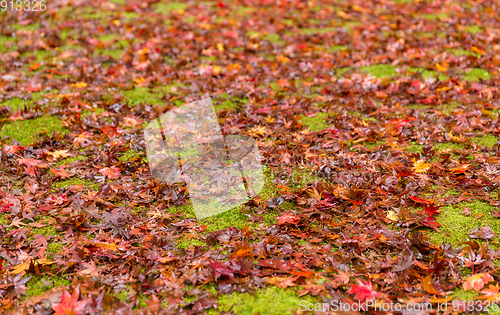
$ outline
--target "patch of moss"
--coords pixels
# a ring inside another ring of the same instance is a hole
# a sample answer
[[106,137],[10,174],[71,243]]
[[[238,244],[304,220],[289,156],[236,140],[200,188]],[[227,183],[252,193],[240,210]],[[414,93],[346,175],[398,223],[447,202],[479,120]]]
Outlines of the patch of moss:
[[[247,226],[251,226],[247,216],[242,211],[244,206],[241,205],[230,210],[200,220],[201,223],[207,225],[206,231],[215,231],[224,229],[230,226],[239,228],[243,228]],[[259,193],[259,195],[264,201],[276,195],[276,188],[274,184],[274,176],[268,167],[263,167],[264,179],[264,185],[262,189]],[[177,212],[185,214],[187,218],[196,218],[192,203],[168,208],[165,211],[172,212]],[[264,215],[265,222],[269,224],[273,224],[275,217],[278,214],[274,211],[270,211],[269,215]],[[211,208],[217,208],[218,204],[217,202],[213,203],[207,203],[206,208],[202,211],[209,212],[217,212]]]
[[55,228],[54,224],[39,228],[32,228],[31,231],[34,235],[38,234],[46,236],[55,236],[58,234],[56,229]]
[[9,137],[18,141],[24,146],[27,146],[40,140],[43,134],[50,135],[55,132],[58,132],[62,134],[68,133],[68,130],[62,125],[62,121],[56,116],[45,115],[38,118],[30,120],[19,120],[5,124],[0,132],[0,138],[5,137]]
[[460,103],[456,102],[450,102],[452,103],[443,104],[439,106],[438,105],[438,109],[446,115],[448,116],[449,115],[453,112],[454,109],[461,105]]
[[[53,275],[52,276],[48,275],[32,275],[30,280],[26,283],[27,289],[27,294],[32,297],[40,295],[49,290],[53,288],[60,287],[64,287],[70,285],[70,281],[62,277]],[[42,282],[42,279],[49,282],[52,282],[52,284],[47,286]]]
[[470,81],[478,81],[481,79],[486,80],[490,78],[491,77],[491,73],[486,70],[479,68],[474,68],[462,75],[462,79]]
[[205,242],[201,240],[196,238],[192,238],[186,239],[187,238],[183,238],[175,245],[179,248],[188,249],[192,247],[199,246],[203,246],[207,244]]
[[98,190],[100,186],[99,184],[88,180],[76,177],[75,177],[64,180],[55,182],[54,186],[57,188],[64,188],[69,187],[75,185],[80,185],[88,188],[94,191]]
[[444,143],[436,143],[433,148],[438,151],[446,150],[449,149],[454,150],[458,150],[463,149],[463,145],[451,142],[446,142]]
[[397,68],[393,66],[388,64],[375,64],[377,65],[372,65],[359,68],[360,71],[368,73],[374,77],[379,78],[389,77],[398,75],[397,74],[396,69]]
[[343,51],[348,50],[348,47],[343,45],[335,45],[328,48],[329,53],[330,52],[333,52],[341,50]]
[[474,144],[475,143],[480,146],[485,146],[491,148],[495,145],[494,144],[499,140],[493,135],[489,134],[481,137],[476,137],[471,140]]
[[479,58],[481,55],[476,52],[471,51],[462,49],[463,48],[458,48],[460,49],[448,49],[447,51],[451,52],[452,53],[456,56],[471,56]]
[[328,113],[318,112],[315,116],[309,117],[302,115],[300,121],[309,129],[314,132],[320,131],[325,129],[331,125],[325,121],[328,117]]
[[425,146],[415,143],[411,143],[411,145],[406,148],[405,147],[405,152],[406,151],[410,153],[423,153],[423,147]]
[[65,165],[73,163],[73,162],[86,159],[86,157],[84,156],[78,155],[80,156],[66,158],[58,162],[53,166],[57,167],[61,165]]
[[163,103],[161,100],[163,96],[163,93],[156,91],[151,90],[146,87],[135,87],[134,89],[121,91],[121,94],[124,96],[125,100],[131,104],[138,104],[144,102],[151,105]]
[[414,73],[421,73],[425,80],[426,79],[433,78],[437,78],[441,81],[445,81],[449,78],[447,76],[443,74],[436,71],[424,69],[425,68],[412,67],[408,67],[407,70]]
[[12,46],[12,50],[13,49],[17,48],[13,45],[15,42],[15,38],[6,36],[0,35],[0,53],[4,53],[10,51],[9,46]]
[[30,31],[32,32],[36,30],[40,27],[40,23],[38,22],[34,23],[25,25],[17,24],[13,24],[12,27],[19,30]]
[[289,314],[295,312],[299,309],[299,303],[302,299],[308,303],[318,303],[318,299],[308,295],[306,296],[298,297],[298,293],[289,288],[283,289],[273,286],[269,286],[258,290],[254,294],[250,293],[242,293],[234,292],[230,295],[221,295],[218,300],[219,310],[226,311],[231,310],[234,314],[247,315],[257,314],[266,315],[275,315]]
[[47,252],[50,253],[61,253],[65,247],[66,246],[59,242],[57,242],[51,241],[51,242],[47,244]]
[[[496,234],[500,233],[500,221],[492,216],[493,211],[495,207],[487,203],[475,199],[473,202],[462,202],[455,205],[451,205],[445,206],[440,209],[440,214],[436,216],[437,220],[442,226],[439,228],[440,232],[433,231],[429,233],[430,238],[434,243],[439,244],[446,242],[450,242],[454,247],[458,247],[464,242],[469,240],[468,234],[471,229],[482,227],[489,225]],[[467,216],[461,213],[468,206],[471,214]],[[480,214],[484,214],[479,220],[473,217]]]
[[216,113],[219,113],[225,110],[234,109],[239,108],[237,107],[244,106],[248,101],[248,99],[232,99],[228,98],[217,104],[214,104],[214,108]]
[[155,11],[158,13],[164,14],[168,14],[172,12],[173,11],[183,10],[187,8],[188,7],[188,3],[178,2],[170,2],[166,3],[158,3],[158,4]]
[[419,14],[420,17],[426,19],[427,19],[431,21],[435,21],[439,19],[443,19],[447,17],[449,15],[446,13],[432,13],[428,14]]
[[341,67],[343,68],[339,68],[335,69],[335,73],[337,77],[341,76],[348,72],[350,69],[351,71],[351,67]]
[[473,34],[476,34],[482,32],[481,26],[480,28],[478,25],[473,25],[471,26],[470,26],[466,28],[466,32]]
[[299,32],[304,35],[323,34],[330,32],[332,33],[336,31],[338,29],[334,27],[318,27],[316,28],[303,28],[299,29]]

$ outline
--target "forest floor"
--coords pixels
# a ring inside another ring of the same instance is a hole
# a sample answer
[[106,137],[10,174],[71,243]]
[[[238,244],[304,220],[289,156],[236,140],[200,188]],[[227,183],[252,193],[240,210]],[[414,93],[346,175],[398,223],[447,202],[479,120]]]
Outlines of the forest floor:
[[[55,1],[48,2],[46,12],[0,12],[0,313],[46,314],[159,313],[255,314],[320,313],[318,303],[344,302],[413,303],[449,303],[449,310],[461,312],[475,302],[477,313],[500,300],[498,281],[500,277],[499,121],[500,9],[494,1],[432,1],[422,0],[340,1],[144,1]],[[185,183],[169,185],[154,180],[149,170],[143,134],[145,125],[163,112],[210,95],[224,134],[247,135],[256,138],[264,165],[265,185],[260,195],[242,206],[206,219],[196,220]],[[386,313],[372,308],[371,313]]]

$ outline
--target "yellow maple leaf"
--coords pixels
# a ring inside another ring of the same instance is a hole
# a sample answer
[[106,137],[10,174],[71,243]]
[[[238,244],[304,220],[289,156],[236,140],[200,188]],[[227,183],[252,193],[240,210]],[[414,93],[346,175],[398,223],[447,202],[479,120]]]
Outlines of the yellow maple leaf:
[[445,62],[443,62],[443,65],[441,65],[438,63],[435,64],[437,71],[444,72],[448,70],[447,63]]
[[484,51],[480,49],[475,46],[473,46],[472,45],[471,50],[479,54],[480,55],[484,55],[485,52]]
[[72,84],[69,86],[76,88],[84,88],[88,86],[89,85],[85,82],[80,82]]
[[217,50],[220,52],[224,52],[224,44],[222,43],[218,43],[216,46]]
[[291,61],[292,60],[287,57],[282,55],[279,55],[276,57],[277,61],[278,61],[282,63],[287,63]]
[[57,150],[53,152],[46,152],[46,154],[51,156],[55,159],[62,157],[67,157],[72,155],[67,152],[70,150]]
[[220,66],[214,66],[212,69],[213,75],[215,75],[215,76],[220,74],[223,70],[224,69]]
[[17,265],[12,268],[11,273],[16,274],[23,273],[23,274],[28,270],[29,270],[31,264],[36,265],[34,266],[41,265],[47,265],[54,264],[55,262],[45,258],[40,258],[42,259],[37,259],[35,260],[29,259],[20,264]]
[[426,163],[425,164],[425,160],[420,160],[416,161],[414,157],[412,161],[414,165],[413,167],[414,171],[418,173],[425,173],[429,169],[431,165]]
[[392,221],[397,221],[399,220],[399,216],[397,215],[395,211],[391,210],[390,209],[387,213],[387,218]]
[[257,137],[264,136],[267,132],[266,128],[262,126],[258,126],[253,128],[248,131],[249,135],[253,137]]

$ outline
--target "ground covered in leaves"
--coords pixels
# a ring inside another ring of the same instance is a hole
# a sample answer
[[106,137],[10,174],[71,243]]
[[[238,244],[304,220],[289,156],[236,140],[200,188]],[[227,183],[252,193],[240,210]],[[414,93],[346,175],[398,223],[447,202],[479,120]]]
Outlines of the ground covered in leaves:
[[[378,1],[261,1],[99,1],[50,1],[45,12],[0,12],[0,313],[47,314],[157,313],[174,314],[277,314],[300,313],[300,303],[354,302],[375,299],[381,303],[399,303],[469,301],[494,302],[499,299],[500,228],[499,195],[500,171],[498,137],[500,133],[498,94],[500,55],[500,9],[495,1],[384,0]],[[168,110],[205,96],[212,97],[224,133],[256,137],[265,167],[266,184],[260,196],[245,205],[211,218],[196,221],[184,184],[171,186],[152,180],[146,157],[142,130],[149,121]]]

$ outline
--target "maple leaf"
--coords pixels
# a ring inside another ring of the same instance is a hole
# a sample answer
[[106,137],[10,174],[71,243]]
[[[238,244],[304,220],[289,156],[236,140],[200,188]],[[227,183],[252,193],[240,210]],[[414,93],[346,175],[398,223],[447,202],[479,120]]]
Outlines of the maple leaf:
[[54,159],[57,159],[61,157],[67,157],[72,155],[67,152],[70,150],[57,150],[53,152],[46,152],[46,154],[51,156],[53,160]]
[[3,152],[7,154],[15,154],[20,150],[24,150],[25,148],[21,146],[13,145],[11,145],[5,144],[3,148],[2,149]]
[[499,288],[498,283],[495,285],[490,284],[488,289],[481,290],[480,292],[484,295],[480,297],[481,299],[490,301],[491,302],[492,302],[498,299],[500,296]]
[[287,223],[296,225],[299,221],[301,216],[289,214],[286,213],[278,217],[278,220],[277,225],[282,225]]
[[40,160],[38,160],[30,158],[21,158],[16,161],[21,165],[25,165],[25,169],[27,173],[31,176],[36,176],[37,170],[37,168],[43,168],[47,166],[48,165],[44,163]]
[[105,167],[101,169],[100,169],[97,171],[104,175],[110,179],[114,179],[120,177],[120,173],[121,171],[118,167],[114,166],[110,167]]
[[215,262],[210,262],[209,265],[212,269],[214,273],[215,282],[220,276],[225,275],[232,279],[234,278],[234,275],[233,270],[228,268],[229,267],[229,263],[228,262],[224,263],[223,262],[213,261]]
[[468,291],[473,289],[473,290],[477,291],[481,290],[484,286],[486,284],[494,280],[492,276],[488,273],[480,273],[470,277],[464,281],[463,286],[464,290]]
[[380,294],[380,293],[372,289],[372,283],[368,281],[358,281],[358,285],[354,285],[346,292],[351,294],[355,294],[357,300],[363,302],[367,300],[374,300],[381,295]]
[[424,160],[420,160],[416,161],[414,157],[413,160],[412,160],[414,164],[413,166],[413,170],[418,173],[424,173],[428,171],[431,165],[426,163],[425,162]]
[[280,288],[284,289],[288,287],[292,287],[297,286],[297,284],[293,282],[299,278],[299,276],[295,276],[297,277],[272,277],[268,279],[268,283],[271,284],[273,284]]
[[60,303],[55,303],[51,306],[55,312],[54,315],[78,315],[82,314],[87,302],[86,300],[79,301],[79,289],[77,289],[71,294],[64,289],[63,292]]
[[434,201],[433,201],[428,204],[426,204],[424,205],[424,209],[427,213],[428,215],[432,217],[437,214],[437,209],[438,211],[441,206],[436,206],[434,205]]
[[72,175],[72,174],[67,172],[62,165],[59,169],[50,168],[50,171],[57,176],[63,179],[66,178],[71,177]]
[[471,229],[468,234],[469,237],[474,238],[485,239],[487,240],[492,238],[495,236],[495,232],[490,228],[492,227],[488,226],[489,225],[483,227]]

